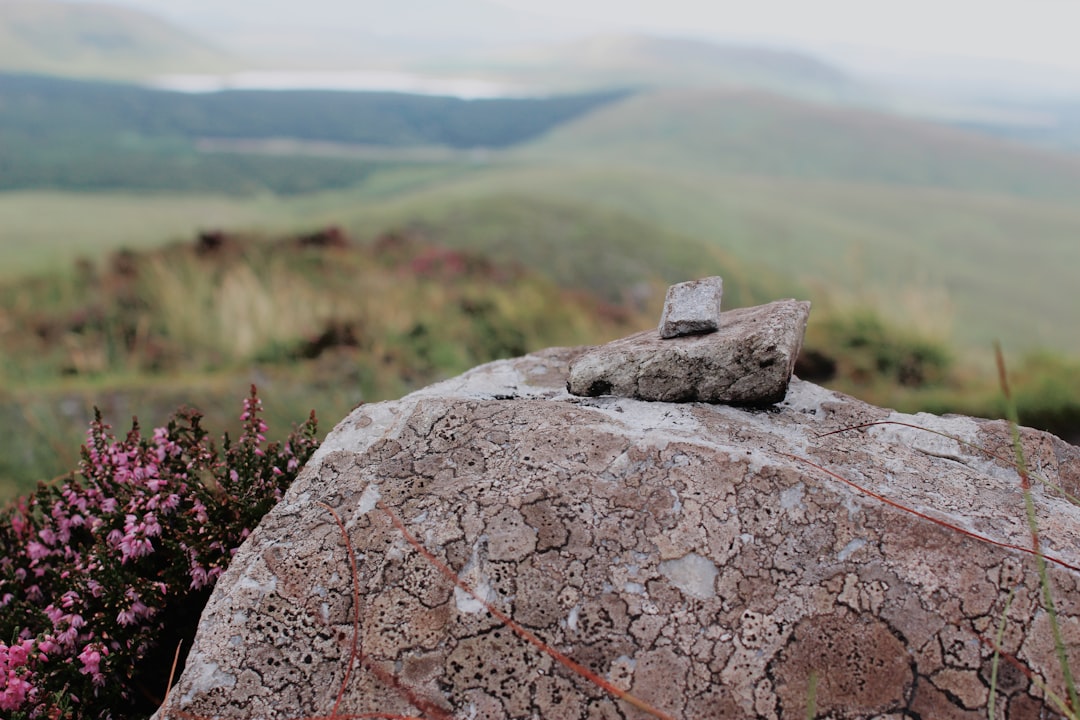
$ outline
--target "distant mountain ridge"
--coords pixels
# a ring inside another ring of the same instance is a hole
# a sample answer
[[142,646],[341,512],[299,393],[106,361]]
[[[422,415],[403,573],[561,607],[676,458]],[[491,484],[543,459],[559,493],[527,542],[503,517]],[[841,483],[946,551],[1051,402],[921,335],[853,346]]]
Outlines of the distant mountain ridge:
[[0,70],[84,77],[135,79],[166,72],[217,72],[236,68],[243,65],[237,58],[154,16],[131,8],[104,4],[76,4],[37,0],[0,0]]
[[793,51],[745,45],[723,44],[696,39],[624,34],[596,36],[563,44],[534,47],[489,57],[489,61],[496,73],[518,81],[533,79],[565,90],[616,86],[645,87],[752,87],[797,97],[827,100],[847,100],[860,96],[863,90],[858,82],[837,68],[810,55]]
[[[453,151],[501,148],[525,142],[567,121],[623,96],[614,92],[540,98],[500,98],[470,101],[447,97],[369,92],[235,90],[198,94],[154,90],[130,84],[0,73],[0,190],[50,188],[74,190],[126,188],[163,191],[227,190],[256,187],[263,181],[276,192],[292,193],[360,183],[376,162],[362,162],[338,152],[327,158],[263,157],[257,152],[225,154],[199,152],[205,141],[240,141],[279,140],[338,144],[342,148],[443,148]],[[315,170],[316,182],[297,182],[307,170]]]

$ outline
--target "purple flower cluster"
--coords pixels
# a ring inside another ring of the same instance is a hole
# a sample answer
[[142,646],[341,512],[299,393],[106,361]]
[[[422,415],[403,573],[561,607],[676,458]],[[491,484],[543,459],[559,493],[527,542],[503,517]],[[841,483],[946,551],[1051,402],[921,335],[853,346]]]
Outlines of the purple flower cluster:
[[145,716],[154,706],[138,707],[139,698],[162,694],[176,640],[193,638],[199,612],[239,545],[277,500],[318,445],[314,414],[283,443],[267,444],[261,404],[253,386],[241,416],[243,430],[235,443],[226,434],[220,453],[200,425],[201,416],[193,410],[180,410],[168,425],[143,438],[137,423],[123,441],[114,437],[99,415],[91,425],[79,473],[60,485],[44,485],[0,515],[0,711],[10,719],[116,718]]

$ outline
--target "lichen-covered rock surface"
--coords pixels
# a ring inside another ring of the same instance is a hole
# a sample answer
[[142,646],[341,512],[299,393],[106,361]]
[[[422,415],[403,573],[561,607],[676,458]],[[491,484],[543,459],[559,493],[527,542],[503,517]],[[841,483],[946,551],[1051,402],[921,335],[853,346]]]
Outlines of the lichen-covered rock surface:
[[[961,417],[903,416],[793,379],[785,400],[770,410],[571,396],[564,390],[568,364],[580,350],[553,350],[487,365],[394,402],[361,406],[337,426],[286,496],[246,542],[213,593],[184,672],[159,717],[295,718],[331,715],[348,674],[337,714],[367,717],[605,719],[650,717],[529,645],[436,569],[393,522],[391,514],[432,554],[496,607],[553,648],[673,718],[804,718],[813,673],[819,718],[985,719],[993,655],[987,644],[1004,618],[1003,646],[1025,669],[1002,660],[997,672],[997,718],[1054,717],[1053,708],[1028,672],[1062,697],[1065,690],[1033,556],[1018,549],[1031,547],[1020,480],[1011,465],[941,436],[892,424],[821,437],[822,433],[870,421],[901,420],[955,435],[1010,457],[1006,425]],[[1037,482],[1033,497],[1046,554],[1080,567],[1080,510]],[[1070,493],[1080,494],[1080,450],[1042,432],[1023,432],[1031,467]],[[1052,561],[1048,568],[1067,652],[1080,660],[1080,574]],[[358,658],[350,667],[354,608],[353,577],[342,533],[324,503],[340,514],[355,552],[359,600]],[[937,524],[889,503],[949,522],[971,535]],[[811,466],[811,462],[859,485],[860,490]]]

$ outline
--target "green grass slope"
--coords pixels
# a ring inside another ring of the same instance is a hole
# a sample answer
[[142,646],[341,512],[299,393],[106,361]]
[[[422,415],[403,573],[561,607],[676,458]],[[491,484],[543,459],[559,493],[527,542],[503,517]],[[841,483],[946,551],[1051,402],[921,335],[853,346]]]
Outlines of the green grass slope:
[[949,188],[1068,200],[1080,199],[1080,159],[938,125],[852,108],[821,105],[748,90],[682,89],[639,94],[601,108],[580,119],[563,124],[522,152],[524,157],[536,162],[583,163],[613,167],[631,165],[685,172],[758,175]]
[[326,222],[340,222],[360,236],[370,227],[388,227],[451,247],[481,254],[499,262],[516,263],[547,276],[565,288],[584,290],[614,303],[647,306],[658,314],[667,285],[698,275],[725,274],[725,295],[729,306],[755,304],[799,289],[787,274],[771,271],[758,263],[741,261],[715,244],[684,235],[622,210],[549,193],[506,172],[457,177],[451,184],[441,184],[415,192],[394,201],[376,200],[357,202],[349,211],[336,208],[319,217]]
[[140,78],[167,72],[209,72],[235,69],[241,65],[239,60],[158,18],[129,8],[102,4],[76,4],[39,0],[4,0],[0,5],[0,70],[32,72],[85,77]]
[[[1080,353],[1080,335],[1070,330],[1077,327],[1080,290],[1073,278],[1080,263],[1080,209],[1067,203],[928,188],[679,172],[627,167],[497,167],[396,199],[396,218],[428,220],[461,218],[447,242],[474,245],[487,238],[485,249],[529,253],[533,241],[550,266],[567,252],[567,264],[619,283],[619,268],[636,262],[657,263],[660,258],[682,258],[671,275],[772,275],[794,279],[794,283],[767,285],[777,294],[808,288],[814,301],[867,303],[901,325],[910,326],[985,354],[995,338],[1017,352],[1041,346],[1068,353]],[[573,219],[563,247],[549,245],[559,206],[584,208],[592,218],[619,218],[619,226],[639,227],[635,242],[617,245],[618,231],[607,233]],[[347,218],[360,225],[372,217],[387,217],[388,206],[360,201],[347,210],[326,208],[323,218]],[[474,209],[484,207],[506,219],[501,232],[488,232]],[[540,212],[510,221],[525,200]],[[725,258],[717,265],[708,248],[722,250]]]
[[941,127],[866,112],[823,107],[756,93],[685,90],[657,92],[632,97],[562,126],[518,152],[519,167],[475,180],[481,193],[499,189],[595,204],[619,211],[696,240],[712,242],[744,262],[757,263],[839,296],[867,300],[871,294],[885,311],[916,324],[928,323],[964,345],[985,349],[996,337],[1016,349],[1043,346],[1066,352],[1080,352],[1080,335],[1070,330],[1077,327],[1080,290],[1072,278],[1080,264],[1080,209],[1080,160]]

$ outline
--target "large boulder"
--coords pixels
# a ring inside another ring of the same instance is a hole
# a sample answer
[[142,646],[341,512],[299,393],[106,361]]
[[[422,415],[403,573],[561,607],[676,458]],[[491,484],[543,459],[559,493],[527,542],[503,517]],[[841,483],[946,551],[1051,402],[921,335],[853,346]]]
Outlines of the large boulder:
[[[812,695],[821,718],[987,718],[994,640],[1004,622],[1001,646],[1018,664],[1003,659],[997,669],[997,718],[1051,717],[1040,683],[1063,698],[1066,692],[1040,585],[1019,475],[1012,466],[1007,425],[968,417],[905,416],[793,379],[783,402],[767,409],[568,395],[567,368],[582,350],[557,349],[487,365],[395,401],[361,406],[337,426],[287,494],[240,549],[207,606],[186,668],[159,716],[252,719],[326,716],[586,719],[651,717],[518,636],[485,602],[588,671],[673,718],[804,718]],[[1080,654],[1080,510],[1036,480],[1034,503],[1065,648],[1075,662]],[[1027,458],[1039,474],[1073,495],[1080,494],[1080,450],[1046,434],[1024,430]],[[887,419],[927,427],[926,431],[887,423],[825,436],[830,431]],[[929,431],[944,432],[997,453],[998,458]],[[439,571],[440,562],[456,573],[475,597]],[[354,565],[331,509],[340,517],[356,560]]]

